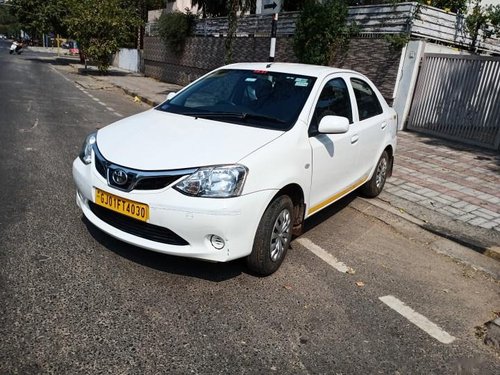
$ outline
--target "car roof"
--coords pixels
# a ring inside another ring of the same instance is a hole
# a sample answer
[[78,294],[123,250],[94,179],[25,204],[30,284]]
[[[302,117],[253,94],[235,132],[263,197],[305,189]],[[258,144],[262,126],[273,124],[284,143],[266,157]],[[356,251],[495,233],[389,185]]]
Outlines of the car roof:
[[316,77],[323,77],[329,74],[343,72],[361,74],[351,70],[335,68],[334,67],[314,65],[294,63],[270,62],[252,62],[250,63],[237,63],[224,66],[220,69],[228,69],[226,68],[234,69],[257,70],[263,71],[288,73]]

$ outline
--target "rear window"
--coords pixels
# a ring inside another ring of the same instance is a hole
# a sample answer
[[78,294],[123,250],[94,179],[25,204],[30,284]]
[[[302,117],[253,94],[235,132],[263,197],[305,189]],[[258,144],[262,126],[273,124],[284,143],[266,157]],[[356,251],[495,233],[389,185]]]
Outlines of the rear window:
[[358,108],[359,116],[360,121],[383,113],[382,107],[377,97],[377,96],[368,83],[359,79],[353,78],[352,77],[351,82],[355,95]]

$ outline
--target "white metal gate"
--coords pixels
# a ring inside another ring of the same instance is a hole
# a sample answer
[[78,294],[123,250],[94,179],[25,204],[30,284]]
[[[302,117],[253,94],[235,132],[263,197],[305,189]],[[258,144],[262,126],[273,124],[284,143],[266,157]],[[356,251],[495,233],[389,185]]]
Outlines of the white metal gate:
[[500,149],[500,58],[494,57],[452,55],[435,54],[425,54],[423,60],[407,127],[411,130],[494,149]]

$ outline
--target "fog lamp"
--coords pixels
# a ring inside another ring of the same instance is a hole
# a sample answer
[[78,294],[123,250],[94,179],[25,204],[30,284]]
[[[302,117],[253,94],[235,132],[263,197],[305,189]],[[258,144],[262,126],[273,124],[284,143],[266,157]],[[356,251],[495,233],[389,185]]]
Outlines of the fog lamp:
[[225,243],[224,239],[219,236],[215,235],[211,235],[210,238],[210,242],[213,247],[218,250],[224,249]]

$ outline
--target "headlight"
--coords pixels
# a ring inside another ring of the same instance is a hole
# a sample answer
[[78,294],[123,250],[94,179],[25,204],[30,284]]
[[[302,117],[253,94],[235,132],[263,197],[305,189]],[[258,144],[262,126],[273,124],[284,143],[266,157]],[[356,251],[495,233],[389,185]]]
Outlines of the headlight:
[[90,164],[92,160],[92,152],[93,146],[96,142],[96,132],[93,132],[87,136],[82,146],[82,149],[79,156],[83,163],[88,164]]
[[184,194],[199,197],[206,197],[223,198],[239,196],[241,193],[247,173],[247,168],[241,165],[230,165],[228,166],[223,166],[200,168],[194,173],[175,185],[174,188]]

